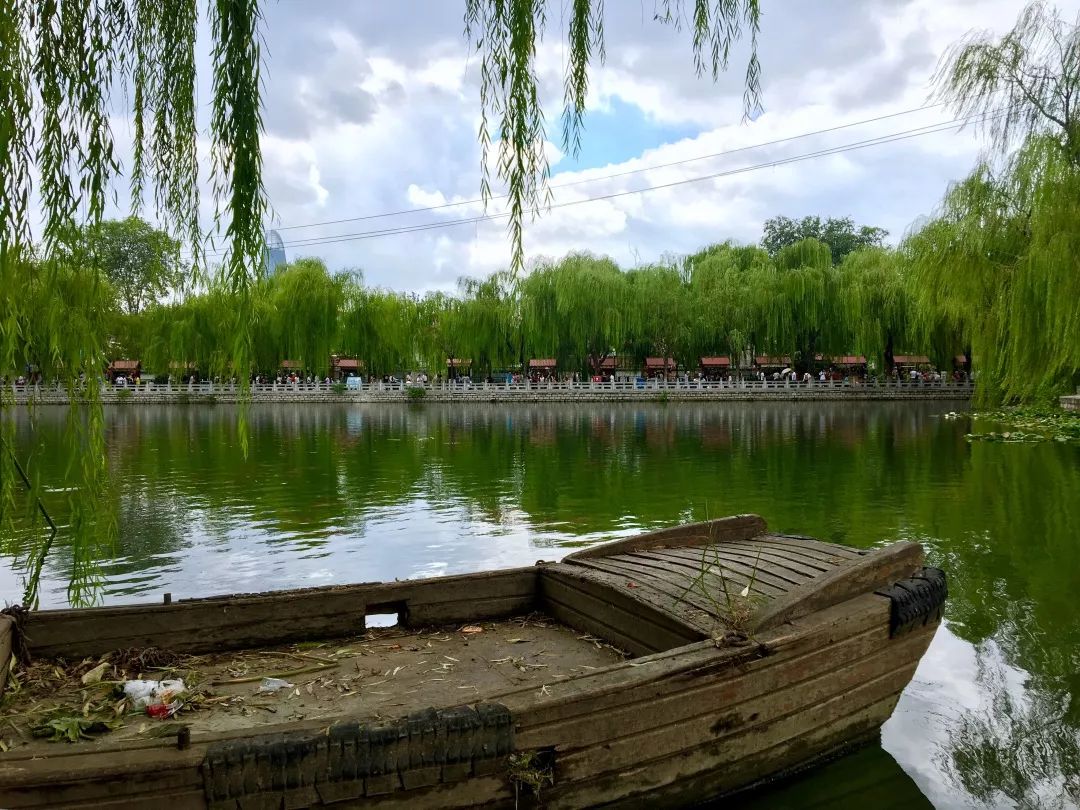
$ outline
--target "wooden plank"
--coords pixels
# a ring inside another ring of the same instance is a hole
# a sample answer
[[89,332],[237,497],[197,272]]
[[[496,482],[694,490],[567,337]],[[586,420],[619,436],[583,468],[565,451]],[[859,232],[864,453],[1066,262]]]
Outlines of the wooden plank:
[[174,745],[134,751],[84,751],[78,754],[35,759],[10,760],[7,755],[0,761],[0,807],[11,808],[54,806],[68,804],[82,806],[92,805],[105,796],[117,801],[131,797],[134,802],[147,794],[176,795],[203,795],[203,782],[199,767],[205,751],[194,748],[179,752]]
[[15,622],[10,616],[0,615],[0,695],[2,695],[6,684],[13,653]]
[[[759,576],[767,576],[769,582],[783,588],[786,591],[807,581],[810,577],[782,566],[776,567],[769,567],[763,566],[756,553],[726,546],[717,549],[717,555],[709,554],[710,560],[715,560],[718,556],[721,563],[733,566],[737,562],[752,571],[756,569]],[[701,555],[679,550],[672,550],[665,553],[675,556],[677,555],[700,565]]]
[[477,620],[486,620],[502,618],[531,612],[537,608],[537,593],[449,602],[412,604],[408,612],[408,619],[405,626],[420,627],[435,625],[464,623]]
[[755,638],[759,646],[717,647],[712,639],[551,683],[546,694],[538,696],[534,688],[509,690],[489,698],[509,707],[518,723],[519,732],[650,699],[680,691],[686,682],[712,674],[727,673],[733,668],[753,666],[756,661],[763,658],[772,664],[836,642],[872,628],[887,632],[890,608],[888,599],[875,595],[863,595],[845,604],[832,607],[762,634]]
[[743,700],[736,689],[732,692],[715,692],[714,696],[731,699],[732,703],[708,704],[695,695],[686,698],[688,703],[677,715],[662,711],[646,710],[655,720],[633,731],[618,721],[605,727],[608,733],[592,743],[579,745],[573,738],[557,743],[562,766],[580,760],[599,773],[599,760],[588,752],[600,752],[613,769],[625,766],[619,757],[626,757],[628,762],[644,750],[659,756],[706,741],[736,734],[798,711],[803,707],[840,696],[866,682],[899,670],[913,671],[934,634],[931,630],[913,638],[875,644],[855,644],[839,651],[847,654],[835,663],[828,659],[815,664],[803,663],[808,668],[805,678],[797,673],[786,682],[779,680],[781,669],[773,669],[768,687],[760,689],[744,681],[742,687],[752,693]]
[[858,548],[823,540],[819,538],[807,535],[779,532],[769,532],[771,537],[779,538],[785,541],[802,544],[809,548],[819,548],[823,550],[830,549],[838,549],[845,553],[860,556],[864,555],[869,549]]
[[887,651],[784,690],[772,692],[739,707],[739,717],[734,719],[734,730],[730,730],[712,713],[680,723],[658,727],[648,732],[571,752],[557,757],[559,778],[571,781],[590,778],[598,774],[641,766],[644,752],[660,759],[702,745],[712,745],[717,754],[716,766],[728,765],[762,747],[769,747],[813,728],[822,720],[827,722],[904,689],[914,673],[917,660],[898,666]]
[[759,515],[745,514],[668,528],[584,549],[564,557],[562,562],[569,562],[664,547],[676,547],[699,546],[708,543],[721,543],[750,538],[764,533],[767,529],[765,521]]
[[836,562],[845,559],[854,559],[865,555],[863,550],[804,536],[768,533],[763,539],[772,544],[800,550],[804,553],[814,555],[823,560]]
[[594,805],[601,802],[608,808],[674,807],[692,804],[703,796],[721,798],[735,790],[756,782],[779,769],[784,770],[844,748],[854,742],[866,740],[877,734],[881,725],[891,714],[899,696],[898,691],[853,712],[811,729],[797,736],[747,754],[728,767],[715,767],[715,745],[706,745],[667,759],[651,762],[629,772],[605,774],[583,783],[557,784],[547,792],[545,806],[551,810]]
[[583,567],[587,567],[596,572],[607,574],[633,592],[637,599],[661,609],[666,605],[676,606],[684,611],[692,610],[696,629],[703,635],[711,635],[717,624],[716,605],[702,595],[698,589],[687,590],[686,586],[665,581],[653,575],[658,572],[649,571],[612,559],[595,559],[578,563]]
[[733,718],[743,705],[768,694],[832,671],[848,663],[866,658],[889,644],[887,627],[873,627],[849,638],[776,661],[770,656],[724,671],[707,670],[687,673],[679,677],[679,689],[648,692],[643,690],[637,700],[580,715],[554,724],[531,725],[528,718],[520,718],[517,742],[522,748],[537,748],[555,745],[567,750],[605,743],[626,736],[643,733],[657,728],[659,722],[665,725],[684,722],[705,714],[719,718]]
[[648,617],[649,621],[665,626],[675,633],[689,637],[702,638],[707,634],[697,626],[701,621],[709,618],[707,614],[687,603],[654,590],[628,586],[632,580],[620,572],[611,573],[582,565],[568,565],[557,564],[543,566],[544,577],[551,575],[597,595],[604,600],[618,605],[630,615]]
[[[656,552],[643,552],[620,556],[615,559],[623,559],[643,564],[677,577],[686,584],[700,578],[703,570],[703,565],[700,557],[695,563],[680,557],[668,556],[669,552],[660,551]],[[704,565],[705,578],[720,583],[720,572],[727,581],[729,589],[739,590],[753,582],[752,592],[764,597],[771,597],[786,592],[786,589],[777,587],[763,581],[759,578],[753,579],[750,573],[745,574],[726,565],[719,570],[707,558]]]
[[899,579],[910,576],[922,563],[923,551],[919,544],[906,541],[900,541],[838,567],[832,571],[795,589],[765,605],[754,619],[754,627],[757,632],[849,599],[858,594],[884,587]]
[[[96,810],[144,810],[148,807],[162,806],[172,810],[204,810],[207,806],[203,788],[175,791],[161,790],[147,784],[146,790],[137,795],[121,796],[110,795],[112,786],[103,789],[100,796],[92,798],[92,806]],[[44,794],[41,803],[26,806],[48,807],[52,810],[85,810],[91,802],[81,800],[69,803],[56,804],[50,792]],[[16,808],[21,805],[11,805]]]
[[737,543],[724,550],[739,549],[759,557],[762,563],[768,562],[772,565],[777,565],[796,571],[809,578],[816,577],[836,567],[836,564],[825,563],[819,560],[811,560],[803,557],[796,552],[766,543]]
[[[818,551],[792,545],[771,535],[766,535],[759,539],[761,545],[778,553],[782,553],[790,559],[801,562],[819,569],[828,570],[862,555],[841,555]],[[749,545],[745,543],[741,545]]]
[[436,606],[476,604],[479,613],[454,608],[442,610],[450,622],[464,618],[488,618],[482,613],[487,599],[497,614],[506,609],[505,598],[533,598],[536,592],[536,566],[506,571],[399,582],[311,589],[290,592],[175,602],[169,605],[146,605],[32,612],[26,620],[27,637],[34,655],[77,658],[129,647],[159,646],[167,638],[169,648],[183,653],[240,648],[308,638],[329,637],[362,632],[365,605],[403,602],[419,617],[440,615]]
[[[772,576],[767,572],[754,570],[753,566],[738,560],[734,560],[725,555],[719,559],[725,576],[734,579],[743,585],[748,584],[752,579],[755,583],[754,591],[760,590],[762,594],[770,598],[787,592],[792,586],[792,582]],[[658,559],[698,572],[703,565],[701,554],[686,553],[681,550],[664,550],[666,551],[648,552],[633,555],[653,559]],[[711,555],[705,559],[705,565],[715,569],[716,560]]]
[[[568,616],[570,625],[602,637],[637,654],[645,654],[681,646],[699,640],[703,636],[691,627],[656,609],[642,604],[609,587],[558,571],[546,570],[540,584],[541,600],[556,608],[575,612],[579,616]],[[590,621],[588,626],[582,626],[581,616]],[[595,626],[592,622],[599,623],[602,627]]]
[[[607,623],[595,612],[585,612],[584,605],[578,607],[565,603],[557,596],[558,586],[552,584],[545,598],[546,612],[560,622],[577,630],[600,638],[635,656],[647,655],[664,648],[655,644],[651,646],[640,638],[627,635],[618,627]],[[576,602],[585,601],[579,599],[577,595],[559,594]],[[611,616],[605,616],[606,620],[611,621]]]
[[512,784],[501,772],[489,775],[473,776],[466,780],[442,784],[418,790],[400,791],[390,795],[365,797],[361,802],[340,805],[344,807],[362,806],[366,810],[438,810],[456,808],[470,808],[482,806],[487,810],[501,810],[517,807]]
[[[200,781],[198,787],[181,791],[155,786],[152,774],[137,792],[126,793],[124,783],[116,783],[85,785],[76,792],[45,787],[39,795],[23,792],[9,794],[0,788],[0,800],[4,808],[42,807],[69,808],[102,807],[111,810],[136,810],[166,802],[170,810],[200,810],[207,807],[204,790]],[[489,807],[512,807],[512,785],[500,773],[489,776],[474,776],[464,780],[378,796],[370,796],[361,800],[364,808],[431,808],[465,808],[483,804]],[[265,798],[268,807],[281,808],[281,792],[245,797],[245,807],[249,798]]]

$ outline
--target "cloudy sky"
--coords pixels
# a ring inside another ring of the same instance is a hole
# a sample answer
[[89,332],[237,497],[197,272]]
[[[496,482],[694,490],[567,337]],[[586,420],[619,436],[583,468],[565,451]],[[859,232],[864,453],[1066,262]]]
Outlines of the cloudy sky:
[[[527,227],[527,255],[556,257],[578,249],[609,255],[625,265],[644,263],[726,239],[756,243],[764,220],[776,214],[842,216],[889,229],[893,241],[918,217],[931,212],[948,184],[968,172],[981,147],[973,132],[949,130],[777,166],[764,164],[953,120],[941,106],[900,115],[928,104],[932,75],[941,52],[975,26],[1003,32],[1010,28],[1023,3],[1006,0],[765,0],[760,44],[765,113],[752,122],[742,120],[744,50],[735,55],[731,71],[716,82],[695,76],[688,33],[652,22],[654,0],[606,1],[607,64],[594,66],[582,151],[576,158],[560,151],[558,130],[565,51],[561,0],[550,0],[548,28],[538,60],[549,124],[552,183],[557,204],[727,173],[673,187],[554,209]],[[463,39],[462,2],[455,0],[403,0],[394,3],[341,0],[280,0],[266,3],[265,173],[268,192],[288,256],[321,255],[332,268],[361,268],[369,284],[404,290],[451,289],[459,276],[484,274],[505,266],[510,256],[504,221],[449,225],[484,213],[479,205],[467,204],[372,219],[372,215],[475,200],[480,190],[479,63]],[[432,223],[448,226],[376,238],[364,232]],[[1069,16],[1076,15],[1080,0],[1058,3]]]

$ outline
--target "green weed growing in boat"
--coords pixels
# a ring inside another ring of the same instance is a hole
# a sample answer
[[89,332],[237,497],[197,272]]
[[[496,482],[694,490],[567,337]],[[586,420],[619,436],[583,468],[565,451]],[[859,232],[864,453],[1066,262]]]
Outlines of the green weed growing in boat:
[[710,525],[708,542],[702,545],[698,573],[679,597],[682,602],[692,592],[702,596],[711,606],[710,612],[718,618],[718,626],[713,638],[717,645],[745,643],[750,637],[753,619],[762,600],[761,595],[753,592],[757,580],[761,551],[760,545],[747,584],[741,588],[726,574],[720,554],[720,544],[712,535],[715,527]]

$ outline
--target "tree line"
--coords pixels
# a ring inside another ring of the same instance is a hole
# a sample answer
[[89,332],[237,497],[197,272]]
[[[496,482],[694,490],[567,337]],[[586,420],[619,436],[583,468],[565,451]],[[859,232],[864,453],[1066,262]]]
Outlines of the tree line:
[[[440,369],[447,356],[470,357],[483,370],[517,365],[531,357],[555,357],[564,368],[585,370],[608,353],[668,355],[691,367],[699,355],[757,353],[789,355],[803,365],[817,354],[863,353],[885,370],[894,351],[927,354],[942,368],[957,354],[969,355],[979,371],[979,398],[987,403],[1048,400],[1080,383],[1080,119],[1080,28],[1038,0],[1025,7],[1012,30],[1000,38],[977,31],[954,46],[941,62],[935,85],[941,101],[989,135],[991,149],[969,177],[950,188],[935,215],[917,224],[895,250],[883,247],[884,231],[845,220],[775,218],[767,223],[759,246],[716,244],[682,260],[623,270],[607,259],[583,253],[523,267],[460,283],[458,291],[419,298],[364,287],[356,276],[330,274],[316,259],[303,259],[267,279],[256,266],[263,249],[251,216],[261,211],[256,147],[226,149],[222,154],[245,156],[216,187],[245,222],[228,230],[233,251],[209,280],[198,262],[180,262],[180,242],[134,219],[119,223],[102,222],[104,177],[113,171],[107,130],[97,127],[98,140],[48,128],[37,149],[0,144],[0,162],[11,163],[0,228],[0,374],[13,377],[29,366],[69,379],[96,371],[110,356],[135,355],[153,367],[194,364],[207,374],[269,370],[286,357],[321,372],[333,352],[360,357],[370,371],[395,371],[412,366]],[[187,168],[156,195],[166,228],[199,257],[201,248]],[[223,82],[215,129],[222,143],[245,144],[251,133],[231,130],[228,109],[258,110],[257,82],[237,68],[235,86]],[[158,130],[132,172],[136,190],[148,176],[191,163],[170,160],[177,144]],[[41,187],[48,214],[38,247],[30,247],[25,201],[33,160],[49,169]],[[25,40],[16,25],[6,55],[39,59],[34,76],[77,69],[55,51]],[[251,66],[253,31],[242,26],[218,56]],[[66,142],[86,142],[85,170],[75,185],[69,164],[52,159]],[[157,17],[116,23],[134,38],[160,35]],[[506,170],[519,182],[516,199],[530,198],[532,164]],[[0,112],[22,121],[19,105],[37,97],[15,94],[5,99]],[[190,64],[136,77],[140,82],[180,73],[189,80]],[[503,22],[486,18],[478,2],[470,18],[477,31]],[[84,195],[89,226],[74,224]],[[80,73],[71,88],[98,87]],[[155,88],[183,98],[186,85]],[[190,124],[184,107],[175,110],[186,133]],[[494,63],[521,55],[492,51]],[[69,124],[94,128],[94,116]],[[485,105],[501,93],[492,85]],[[168,295],[179,281],[186,293]]]
[[[455,291],[421,296],[366,287],[359,272],[331,273],[319,258],[301,258],[261,277],[253,289],[252,372],[274,373],[286,359],[321,377],[329,371],[332,354],[359,358],[368,374],[391,374],[424,368],[433,374],[445,369],[447,358],[469,358],[475,374],[524,367],[530,358],[554,358],[562,371],[593,372],[614,354],[640,361],[647,356],[671,357],[685,368],[697,368],[700,356],[731,356],[736,365],[745,353],[790,356],[799,369],[809,366],[816,355],[864,354],[880,372],[891,367],[893,353],[929,353],[945,369],[964,348],[962,334],[929,328],[918,318],[902,254],[883,245],[883,229],[856,226],[851,219],[776,218],[767,222],[761,246],[721,242],[681,259],[625,269],[608,258],[583,252],[537,262],[524,274],[501,271],[482,278],[462,277]],[[109,311],[111,355],[136,358],[158,373],[195,368],[205,375],[232,376],[234,298],[225,282],[214,278],[199,292],[145,305],[129,286],[157,291],[169,285],[174,262],[141,248],[114,260],[111,247],[116,229],[136,233],[170,255],[176,246],[147,228],[131,222],[109,223],[89,240],[107,237],[107,249],[95,249],[112,290]],[[133,271],[132,255],[143,257],[141,272]]]

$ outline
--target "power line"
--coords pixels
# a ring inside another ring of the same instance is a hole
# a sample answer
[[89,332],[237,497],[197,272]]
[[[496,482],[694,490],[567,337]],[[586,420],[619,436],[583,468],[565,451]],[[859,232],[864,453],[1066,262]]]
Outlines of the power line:
[[[565,188],[691,163],[781,144],[906,115],[942,106],[947,102],[939,102],[858,121],[742,147],[624,171],[550,186],[553,189]],[[438,205],[398,210],[325,221],[279,227],[273,230],[282,231],[303,229],[433,211],[476,204],[486,202],[482,197],[468,200],[448,202]],[[498,195],[487,198],[491,200],[507,199],[509,195]]]
[[[523,214],[537,214],[550,210],[612,199],[706,181],[841,153],[904,140],[959,128],[977,119],[988,120],[1003,115],[1003,110],[991,113],[976,114],[959,118],[949,122],[940,122],[816,151],[723,171],[650,186],[523,210]],[[509,211],[447,221],[416,224],[297,240],[283,243],[286,248],[298,248],[340,243],[480,223],[510,217]],[[223,255],[226,249],[204,251],[206,255]]]
[[[536,214],[559,208],[563,208],[691,184],[789,164],[895,142],[958,128],[978,118],[987,119],[996,115],[968,116],[951,122],[935,124],[780,159],[696,177],[688,178],[638,189],[627,190],[599,196],[563,202],[525,210],[524,214]],[[285,247],[297,248],[340,243],[492,221],[509,217],[509,211],[441,222],[427,223],[320,237],[283,243]]]

